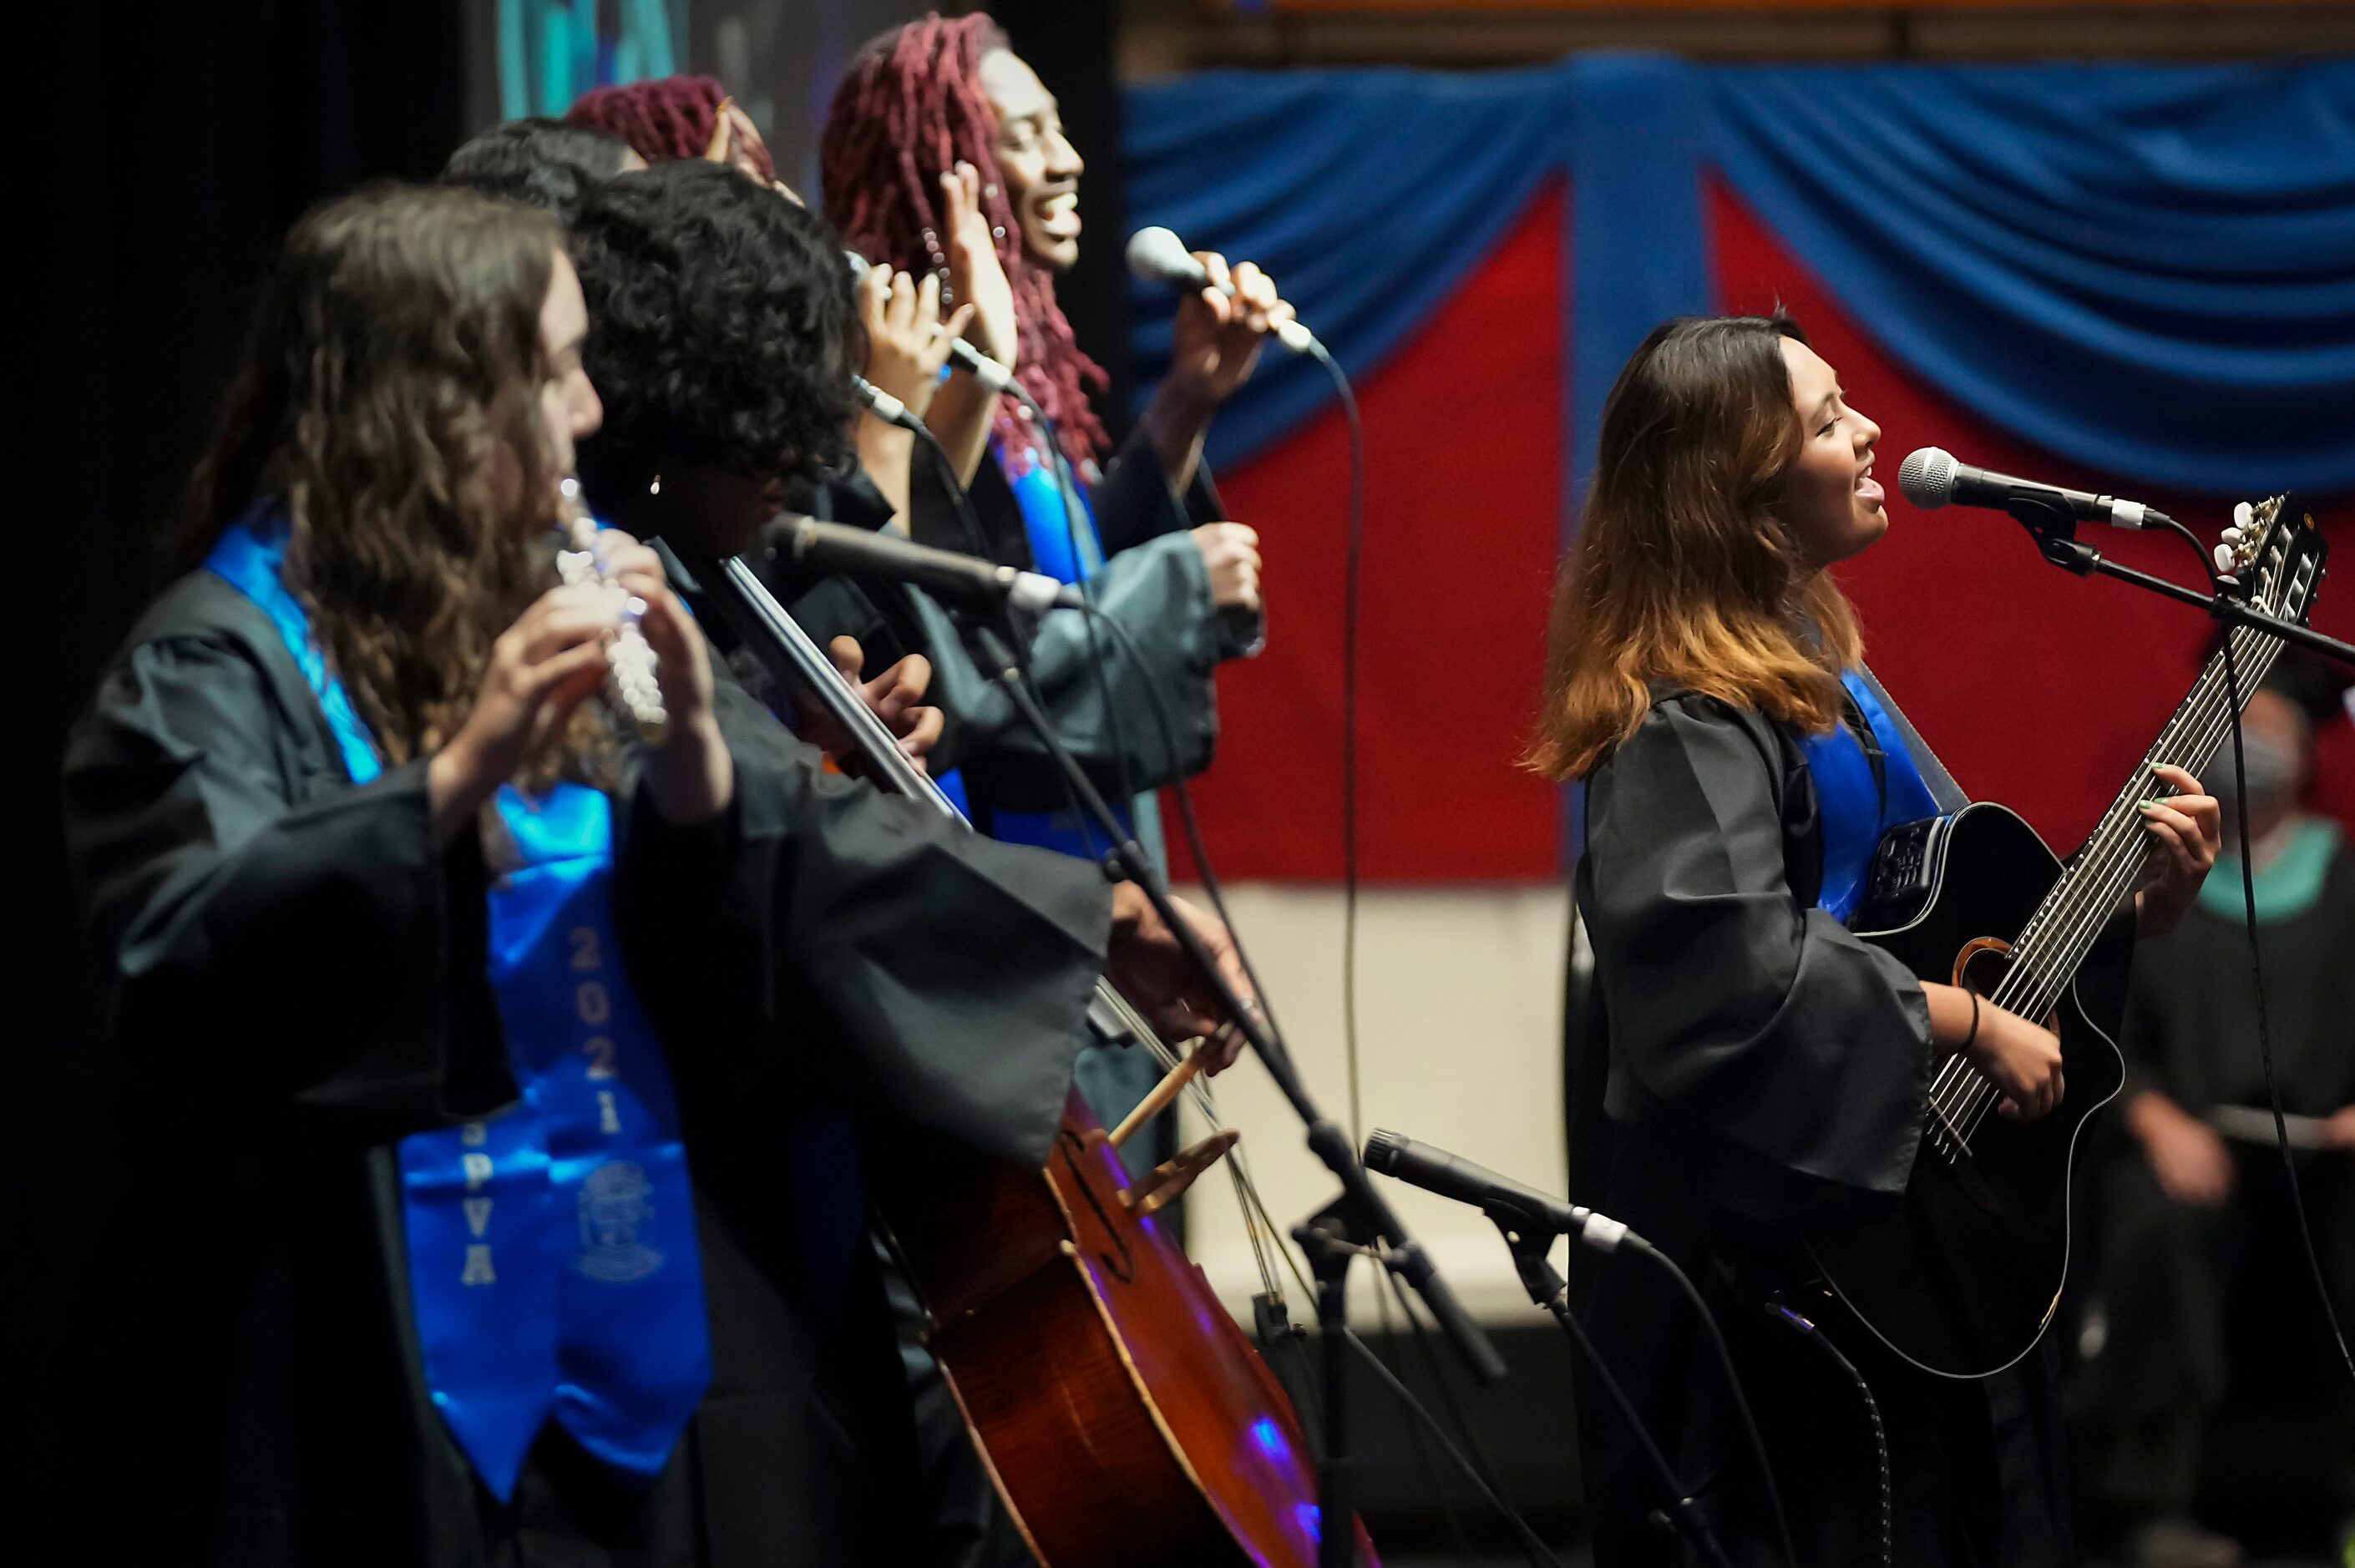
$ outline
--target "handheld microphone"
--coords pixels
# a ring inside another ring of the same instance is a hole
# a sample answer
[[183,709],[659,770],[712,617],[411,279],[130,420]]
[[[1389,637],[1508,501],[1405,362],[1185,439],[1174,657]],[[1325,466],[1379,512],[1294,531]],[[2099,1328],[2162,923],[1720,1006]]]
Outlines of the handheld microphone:
[[[960,336],[951,341],[950,355],[959,366],[972,375],[987,390],[994,394],[1014,391],[1018,397],[1023,395],[1016,382],[1014,370],[980,351]],[[871,270],[871,264],[856,250],[845,250],[844,255],[854,282],[863,281]]]
[[1043,575],[1000,565],[972,556],[929,547],[892,535],[805,518],[791,524],[787,544],[791,559],[814,570],[911,584],[949,601],[987,607],[1004,604],[1036,615],[1054,608],[1086,608],[1079,589]]
[[2173,524],[2167,514],[2137,502],[2053,486],[1961,464],[1942,448],[1929,447],[1915,450],[1904,460],[1899,477],[1900,489],[1910,502],[1927,511],[1953,503],[2005,510],[2017,499],[2040,500],[2064,507],[2074,518],[2132,529]]
[[1371,1170],[1491,1213],[1505,1209],[1527,1228],[1566,1234],[1601,1251],[1613,1252],[1624,1244],[1641,1250],[1650,1245],[1622,1223],[1536,1191],[1455,1155],[1386,1129],[1376,1129],[1366,1140],[1362,1160]]
[[854,395],[872,413],[886,423],[913,433],[922,431],[922,419],[900,399],[854,372],[850,378]]
[[[1188,250],[1175,232],[1165,227],[1155,226],[1140,229],[1132,236],[1124,253],[1129,272],[1139,281],[1162,283],[1190,291],[1210,286],[1209,271]],[[1314,334],[1295,318],[1276,323],[1271,332],[1284,345],[1296,353],[1308,353],[1316,343]],[[1221,291],[1231,297],[1236,291],[1231,283],[1221,286]]]

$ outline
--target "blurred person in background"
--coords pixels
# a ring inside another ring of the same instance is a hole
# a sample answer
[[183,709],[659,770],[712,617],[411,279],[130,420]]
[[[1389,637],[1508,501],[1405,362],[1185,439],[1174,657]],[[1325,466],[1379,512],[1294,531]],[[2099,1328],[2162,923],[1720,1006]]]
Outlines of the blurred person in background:
[[[2203,773],[2223,803],[2225,853],[2180,925],[2137,956],[2121,1042],[2129,1067],[2120,1103],[2121,1148],[2098,1175],[2101,1330],[2093,1377],[2113,1444],[2098,1476],[2103,1495],[2123,1518],[2128,1559],[2143,1568],[2222,1568],[2244,1558],[2238,1543],[2200,1523],[2194,1513],[2210,1419],[2232,1395],[2238,1343],[2250,1339],[2294,1340],[2303,1365],[2328,1364],[2328,1452],[2318,1461],[2339,1516],[2341,1550],[2355,1534],[2355,1414],[2313,1299],[2273,1134],[2259,1037],[2233,801],[2237,788],[2229,742]],[[2252,696],[2243,721],[2250,845],[2271,1052],[2282,1103],[2303,1150],[2295,1156],[2318,1257],[2341,1313],[2355,1298],[2355,862],[2337,822],[2307,812],[2316,725],[2346,722],[2328,682],[2310,667],[2284,665]]]

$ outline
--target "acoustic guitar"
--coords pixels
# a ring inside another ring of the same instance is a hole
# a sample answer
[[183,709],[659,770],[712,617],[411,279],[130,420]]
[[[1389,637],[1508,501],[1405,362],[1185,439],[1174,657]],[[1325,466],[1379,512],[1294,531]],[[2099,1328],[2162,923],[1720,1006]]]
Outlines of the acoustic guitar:
[[[1881,844],[1854,926],[1859,936],[1900,958],[1921,980],[1959,985],[2056,1032],[2063,1052],[2064,1099],[2051,1114],[2029,1123],[1993,1114],[2001,1097],[1994,1083],[1958,1055],[1934,1069],[1917,1154],[1901,1207],[1878,1223],[1811,1234],[1806,1244],[1831,1295],[1895,1353],[1934,1375],[1981,1378],[2013,1365],[2037,1343],[2058,1308],[2071,1252],[2071,1179],[2081,1139],[2093,1116],[2121,1091],[2125,1063],[2108,1031],[2116,1025],[2079,994],[2081,970],[2123,968],[2132,943],[2131,895],[2146,851],[2139,801],[2172,792],[2155,777],[2162,765],[2198,769],[2226,742],[2233,715],[2221,647],[2076,856],[2064,866],[2019,815],[1987,803],[1891,830]],[[2254,609],[2303,622],[2321,577],[2327,547],[2309,514],[2287,496],[2253,507],[2232,555]],[[2250,628],[2228,631],[2243,702],[2280,652],[2280,640]]]

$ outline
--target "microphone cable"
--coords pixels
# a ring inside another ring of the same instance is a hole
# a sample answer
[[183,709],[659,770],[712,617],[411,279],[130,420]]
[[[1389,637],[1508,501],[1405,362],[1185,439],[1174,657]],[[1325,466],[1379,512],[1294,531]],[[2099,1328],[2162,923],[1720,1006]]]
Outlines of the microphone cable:
[[[1527,1539],[1534,1539],[1534,1533],[1509,1502],[1503,1501],[1507,1489],[1502,1478],[1465,1415],[1446,1377],[1427,1328],[1414,1311],[1404,1288],[1394,1272],[1385,1267],[1382,1273],[1390,1293],[1406,1319],[1431,1382],[1436,1388],[1465,1450],[1497,1506]],[[1453,1509],[1447,1507],[1443,1492],[1442,1505],[1454,1523]]]
[[1343,613],[1341,715],[1343,908],[1342,996],[1343,1029],[1351,1139],[1362,1146],[1360,1044],[1357,1014],[1357,973],[1359,908],[1361,877],[1359,788],[1359,651],[1362,613],[1362,576],[1367,479],[1364,435],[1359,404],[1347,372],[1322,342],[1312,337],[1304,352],[1327,372],[1344,417],[1348,450]]
[[[1385,1266],[1382,1271],[1430,1364],[1429,1371],[1473,1458],[1448,1439],[1436,1418],[1351,1330],[1346,1334],[1350,1343],[1380,1369],[1385,1382],[1420,1424],[1435,1433],[1451,1459],[1471,1478],[1483,1497],[1539,1553],[1546,1551],[1524,1518],[1506,1500],[1497,1469],[1455,1399],[1421,1320],[1412,1312],[1396,1278]],[[1171,756],[1176,754],[1174,723],[1167,702],[1127,628],[1092,603],[1085,612],[1101,620],[1139,671],[1154,717]],[[1182,779],[1173,786],[1192,853],[1212,907],[1233,934],[1234,927]],[[1435,1499],[1463,1544],[1462,1532],[1444,1487],[1414,1425],[1408,1428]],[[1283,1040],[1272,1005],[1240,935],[1234,937],[1236,955],[1269,1021],[1271,1040]]]
[[1891,1462],[1884,1422],[1876,1398],[1859,1370],[1817,1326],[1801,1313],[1774,1299],[1763,1304],[1766,1315],[1812,1341],[1853,1382],[1859,1395],[1870,1426],[1877,1458],[1880,1512],[1880,1561],[1883,1568],[1893,1568],[1893,1492]]
[[[1361,1357],[1379,1380],[1440,1446],[1487,1503],[1511,1526],[1524,1552],[1535,1568],[1563,1568],[1563,1564],[1523,1517],[1481,1473],[1399,1376],[1352,1330],[1343,1330],[1345,1343]],[[1442,1505],[1453,1521],[1453,1511],[1442,1497]]]
[[[2220,641],[2225,675],[2235,782],[2235,821],[2244,906],[2243,913],[2254,1001],[2260,1060],[2275,1131],[2276,1147],[2286,1181],[2299,1237],[2324,1319],[2351,1383],[2355,1381],[2355,1354],[2350,1351],[2320,1266],[2286,1129],[2286,1119],[2271,1049],[2254,897],[2243,733],[2243,701],[2232,627],[2228,623]],[[2228,593],[2206,550],[2188,527],[2166,518],[2167,525],[2196,552],[2214,594],[2223,598]]]
[[2271,1053],[2255,911],[2238,673],[2229,628],[2222,641],[2228,698],[2232,711],[2232,736],[2236,789],[2235,812],[2244,907],[2244,922],[2255,1001],[2259,1051],[2279,1153],[2304,1253],[2324,1318],[2351,1382],[2355,1380],[2355,1353],[2351,1355],[2315,1249],[2310,1224],[2286,1130],[2285,1113]]

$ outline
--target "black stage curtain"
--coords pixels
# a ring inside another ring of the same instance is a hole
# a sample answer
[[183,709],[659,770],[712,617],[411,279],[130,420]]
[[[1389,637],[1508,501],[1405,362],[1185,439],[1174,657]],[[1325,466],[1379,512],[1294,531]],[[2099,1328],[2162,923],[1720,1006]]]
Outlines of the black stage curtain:
[[376,176],[430,176],[462,135],[464,68],[460,0],[371,6],[329,0],[52,6],[10,62],[17,89],[11,162],[24,175],[5,248],[19,254],[13,296],[20,398],[10,466],[32,489],[10,529],[9,617],[34,652],[31,670],[12,672],[8,874],[11,1112],[4,1149],[14,1306],[33,1330],[35,1377],[50,1358],[37,1352],[70,1310],[83,1241],[102,1203],[91,994],[80,971],[59,830],[58,757],[100,665],[156,586],[155,542],[209,424],[255,279],[273,240],[306,207]]

